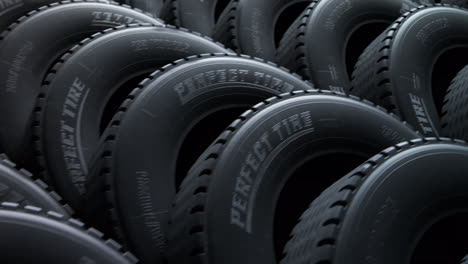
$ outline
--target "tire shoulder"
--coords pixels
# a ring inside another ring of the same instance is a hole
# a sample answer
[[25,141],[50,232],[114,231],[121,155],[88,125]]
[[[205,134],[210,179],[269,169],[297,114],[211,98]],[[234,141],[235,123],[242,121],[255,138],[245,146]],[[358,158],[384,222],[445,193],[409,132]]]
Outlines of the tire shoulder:
[[170,25],[155,25],[146,23],[144,24],[130,24],[113,27],[94,34],[83,40],[66,52],[52,67],[48,72],[41,86],[34,110],[34,119],[32,131],[33,133],[33,142],[35,149],[35,155],[40,167],[42,177],[47,180],[52,180],[44,152],[46,148],[43,137],[43,132],[41,127],[45,114],[44,110],[47,106],[47,101],[49,94],[49,86],[55,78],[56,74],[67,62],[73,55],[86,47],[91,42],[97,39],[124,29],[144,27],[150,27],[148,26],[177,30],[194,35],[195,36],[203,38],[208,41],[215,43],[218,47],[225,48],[221,43],[217,42],[210,38],[184,28]]
[[460,71],[452,81],[448,89],[444,99],[441,117],[442,129],[444,136],[454,137],[466,140],[468,139],[467,129],[468,121],[466,117],[468,114],[468,109],[466,104],[466,100],[468,97],[468,65]]
[[[24,168],[18,168],[16,164],[10,160],[5,154],[0,154],[0,164],[16,172],[19,176],[24,177],[30,180],[52,198],[64,211],[70,215],[73,215],[74,213],[73,209],[69,205],[65,203],[61,196],[57,193],[46,183],[42,180],[33,176],[34,175]],[[15,191],[12,188],[9,192]]]
[[[467,146],[465,141],[444,138],[420,138],[397,144],[382,151],[371,158],[336,182],[319,196],[302,215],[299,222],[292,232],[292,237],[285,247],[282,264],[297,263],[317,263],[321,261],[324,263],[332,263],[336,247],[336,242],[339,235],[342,224],[346,216],[350,204],[362,185],[370,175],[389,159],[407,150],[429,144],[448,143],[463,146]],[[305,258],[299,253],[312,252]],[[309,234],[314,231],[313,239]],[[311,248],[317,249],[313,252]],[[326,204],[327,208],[321,208],[325,206]]]
[[153,17],[150,13],[140,10],[142,9],[134,8],[126,4],[119,3],[111,0],[107,1],[108,0],[67,0],[65,1],[61,1],[48,4],[42,6],[36,9],[30,11],[25,15],[20,17],[1,33],[0,34],[0,41],[7,37],[12,31],[29,18],[35,15],[37,15],[44,11],[54,7],[75,3],[79,4],[82,3],[97,3],[108,4],[110,5],[124,7],[145,15],[149,16],[163,23],[165,23],[161,20]]
[[400,30],[407,20],[420,11],[425,9],[439,7],[455,7],[455,6],[444,4],[429,4],[416,7],[409,10],[403,14],[397,19],[366,48],[359,58],[354,68],[351,79],[352,85],[349,92],[358,96],[362,96],[381,105],[395,113],[401,116],[401,111],[394,95],[394,87],[390,73],[392,67],[390,57],[393,52],[395,38]]
[[240,45],[238,41],[237,32],[237,16],[238,10],[239,0],[231,0],[219,17],[214,29],[213,38],[214,38],[222,42],[229,48],[233,49],[236,53],[242,53]]
[[[289,32],[293,35],[295,35],[293,45],[292,45],[286,41],[286,37],[291,37],[286,33],[279,45],[278,51],[284,50],[283,54],[278,53],[279,58],[277,59],[283,61],[283,58],[291,55],[286,51],[292,51],[288,49],[295,49],[292,53],[294,57],[295,64],[294,69],[297,73],[307,79],[311,79],[309,72],[309,68],[307,64],[306,57],[306,49],[305,45],[306,39],[306,31],[309,20],[316,7],[323,0],[313,0],[305,10],[301,14],[291,26],[287,33]],[[291,27],[296,27],[295,29]]]
[[84,223],[79,220],[66,216],[56,212],[50,211],[46,211],[41,208],[33,206],[28,205],[22,206],[16,203],[6,202],[2,202],[0,205],[0,210],[19,212],[30,214],[49,219],[56,221],[79,230],[87,234],[100,241],[106,245],[113,250],[119,253],[123,257],[131,263],[137,263],[138,261],[136,257],[128,251],[124,251],[123,247],[115,241],[111,239],[106,239],[103,233],[91,227],[87,227]]
[[[194,199],[194,195],[197,196],[197,190],[206,190],[202,193],[207,193],[210,188],[211,178],[210,176],[216,167],[219,159],[225,147],[241,127],[258,112],[275,103],[297,96],[316,94],[332,95],[346,98],[364,103],[388,114],[397,120],[401,121],[398,117],[384,109],[368,101],[360,99],[356,97],[330,91],[322,90],[308,90],[304,91],[296,91],[289,93],[279,95],[268,99],[252,107],[243,114],[228,127],[199,158],[187,174],[187,176],[183,181],[179,192],[174,201],[173,208],[170,219],[169,238],[176,245],[184,245],[176,247],[186,251],[199,252],[205,252],[196,256],[201,259],[201,263],[208,263],[207,244],[203,239],[208,236],[204,222],[205,215],[203,211],[196,214],[187,214],[200,208],[205,208],[207,203],[207,194],[200,196],[199,199]],[[180,252],[175,251],[170,245],[169,250],[169,261],[172,258],[180,257]],[[195,233],[185,234],[182,232],[189,230],[202,230]],[[407,123],[403,122],[408,127],[411,129]]]
[[[263,59],[230,53],[215,53],[213,54],[205,54],[195,55],[181,59],[171,63],[150,74],[147,78],[140,82],[138,86],[130,93],[120,107],[102,136],[103,141],[101,142],[94,158],[93,158],[95,166],[91,171],[90,178],[91,178],[90,187],[95,192],[100,192],[104,189],[108,207],[104,208],[96,208],[97,210],[90,213],[91,215],[101,212],[108,212],[111,219],[116,225],[114,230],[119,238],[125,237],[124,233],[121,227],[121,222],[115,207],[116,203],[115,197],[112,168],[113,168],[113,155],[116,149],[116,139],[119,134],[122,120],[125,118],[127,111],[133,104],[137,98],[141,93],[153,80],[157,79],[167,72],[181,65],[206,58],[224,57],[229,58],[240,58],[249,59],[253,61],[266,63],[288,73],[288,70],[280,67],[273,63],[264,61]],[[106,179],[100,183],[99,178]],[[297,75],[293,75],[297,78],[301,78]],[[97,186],[100,184],[104,184],[104,186]],[[90,193],[90,196],[96,194]]]

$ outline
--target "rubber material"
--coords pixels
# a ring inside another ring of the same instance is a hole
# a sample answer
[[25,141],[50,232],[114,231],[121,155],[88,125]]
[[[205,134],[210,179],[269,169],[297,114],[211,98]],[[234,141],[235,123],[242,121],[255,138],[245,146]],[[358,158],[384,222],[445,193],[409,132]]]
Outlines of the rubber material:
[[111,264],[118,263],[137,263],[137,259],[133,255],[128,252],[123,252],[120,245],[112,240],[104,240],[102,233],[92,228],[87,229],[82,222],[62,215],[52,211],[47,211],[37,207],[29,206],[23,207],[14,203],[1,203],[0,208],[0,231],[2,234],[1,247],[2,263],[107,263]]
[[171,9],[174,17],[174,22],[177,26],[181,26],[208,36],[212,36],[213,35],[217,18],[218,12],[221,12],[227,7],[223,4],[227,4],[231,1],[225,0],[206,0],[202,1],[182,0],[170,0],[172,7]]
[[[361,56],[353,73],[353,77],[351,93],[368,99],[393,111],[411,124],[426,136],[441,135],[440,116],[445,94],[450,82],[457,72],[468,63],[468,56],[464,56],[468,48],[468,12],[457,8],[444,6],[438,4],[434,6],[424,6],[413,9],[401,17],[374,41]],[[456,48],[463,49],[450,59],[445,58],[445,62],[440,58]],[[438,64],[442,60],[443,64]],[[437,64],[440,68],[435,68]],[[434,20],[437,25],[433,24]]]
[[165,0],[161,11],[160,16],[167,24],[176,25],[177,27],[177,23],[175,23],[175,19],[173,9],[172,1],[168,0]]
[[244,0],[232,0],[231,2],[221,15],[215,29],[214,38],[224,43],[228,47],[232,48],[241,53],[250,55],[273,61],[275,58],[276,47],[275,42],[275,32],[277,25],[278,18],[287,8],[300,3],[308,3],[312,0],[260,0],[256,1]]
[[65,54],[62,58],[51,70],[45,81],[47,85],[42,88],[36,108],[35,133],[40,162],[45,169],[44,174],[51,177],[59,191],[78,213],[82,209],[81,198],[86,191],[85,184],[91,157],[96,149],[101,133],[125,98],[139,82],[152,72],[165,65],[179,59],[196,54],[215,52],[229,52],[218,43],[190,32],[170,26],[160,27],[153,27],[142,25],[125,25],[99,33],[83,41]]
[[149,13],[154,17],[160,17],[163,10],[164,2],[170,0],[129,0],[129,4],[134,7],[142,10]]
[[443,0],[439,2],[443,3],[441,4],[446,4],[460,6],[458,7],[468,8],[468,1],[466,0]]
[[24,169],[20,169],[16,168],[16,164],[10,161],[4,154],[0,154],[0,202],[12,202],[20,204],[23,206],[31,205],[43,208],[46,210],[54,211],[66,216],[73,215],[73,210],[67,205],[62,203],[62,200],[60,196],[49,188],[46,183],[39,179],[34,179],[31,173]]
[[447,91],[444,102],[441,120],[442,132],[443,136],[461,139],[468,141],[468,106],[466,102],[468,101],[468,66],[466,66],[455,77]]
[[[278,241],[281,232],[292,230],[295,222],[303,211],[300,204],[308,205],[326,187],[356,166],[382,149],[408,139],[418,138],[418,134],[384,110],[368,102],[327,91],[310,90],[280,95],[260,103],[244,113],[227,128],[200,157],[190,170],[174,200],[169,231],[169,263],[275,263],[275,251],[280,254],[283,241]],[[294,179],[298,180],[288,192],[286,187]],[[292,177],[303,166],[302,177]],[[283,211],[274,212],[281,203]]]
[[298,73],[305,78],[314,81],[319,88],[343,92],[348,92],[351,85],[351,75],[353,67],[362,51],[388,26],[404,12],[418,5],[420,1],[392,0],[375,1],[371,0],[326,0],[314,0],[286,32],[280,43],[276,56],[276,62]]
[[[96,155],[101,159],[95,163],[90,174],[90,186],[99,192],[89,198],[90,206],[96,205],[103,189],[110,190],[107,197],[112,205],[113,214],[131,247],[141,260],[148,263],[161,257],[156,254],[164,255],[166,249],[168,212],[178,184],[199,155],[232,121],[246,109],[269,97],[295,89],[311,89],[310,84],[271,63],[249,57],[225,54],[206,54],[187,58],[166,66],[154,73],[132,92],[113,119],[103,137],[107,139],[101,145]],[[106,210],[98,207],[90,215],[96,215]],[[134,215],[144,215],[139,219],[132,218]]]
[[0,4],[0,32],[1,32],[7,29],[9,25],[13,23],[18,19],[33,10],[38,8],[58,1],[54,0],[41,0],[29,1],[2,1]]
[[0,91],[0,111],[3,115],[0,121],[0,127],[9,128],[0,130],[0,145],[12,160],[36,174],[38,169],[34,165],[33,147],[31,130],[33,115],[34,104],[43,80],[48,70],[61,55],[79,41],[96,32],[124,23],[135,21],[153,23],[159,25],[163,23],[144,14],[140,11],[131,9],[113,2],[103,1],[69,1],[49,5],[33,11],[20,19],[0,35],[0,83],[2,87]]
[[[444,139],[427,138],[399,144],[389,148],[376,155],[331,186],[316,199],[302,216],[300,222],[294,229],[291,239],[285,248],[286,255],[281,264],[322,263],[380,263],[384,264],[397,263],[457,263],[467,252],[466,228],[448,231],[439,228],[440,236],[433,236],[432,251],[417,252],[424,240],[423,234],[428,234],[435,224],[454,214],[468,212],[467,202],[468,172],[468,147],[463,142]],[[456,226],[464,225],[465,221],[455,221]]]

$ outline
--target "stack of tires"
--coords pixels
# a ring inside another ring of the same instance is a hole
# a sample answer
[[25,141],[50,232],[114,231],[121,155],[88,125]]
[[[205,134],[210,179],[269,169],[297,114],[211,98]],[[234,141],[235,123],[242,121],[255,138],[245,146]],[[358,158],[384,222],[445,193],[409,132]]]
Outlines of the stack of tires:
[[0,195],[1,263],[280,263],[284,264],[399,263],[466,263],[468,251],[468,88],[468,11],[468,1],[394,0],[129,0],[119,3],[103,0],[75,0],[60,2],[45,0],[0,1],[0,107]]

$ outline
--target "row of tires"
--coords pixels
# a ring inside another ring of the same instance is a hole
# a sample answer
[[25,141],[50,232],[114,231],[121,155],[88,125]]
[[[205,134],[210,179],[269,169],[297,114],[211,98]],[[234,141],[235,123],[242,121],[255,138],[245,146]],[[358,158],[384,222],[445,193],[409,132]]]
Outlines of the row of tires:
[[[289,28],[283,25],[282,30],[270,27],[276,23],[263,20],[252,23],[245,17],[282,17],[277,13],[291,4],[279,0],[277,6],[265,1],[234,1],[218,5],[212,0],[192,7],[203,8],[207,3],[212,16],[201,16],[206,32],[229,47],[186,29],[172,26],[128,6],[104,1],[75,1],[50,4],[36,9],[9,25],[0,36],[0,74],[1,148],[8,156],[2,156],[0,228],[14,238],[19,228],[31,246],[18,238],[5,249],[40,248],[27,256],[19,252],[10,258],[27,262],[43,257],[44,261],[70,261],[114,263],[137,262],[136,258],[125,250],[130,249],[142,263],[361,263],[429,263],[434,262],[458,263],[468,251],[466,238],[466,182],[468,148],[461,139],[467,139],[466,76],[464,52],[468,44],[468,11],[450,5],[423,6],[400,0],[299,1],[305,10]],[[190,22],[192,12],[182,12],[185,0],[161,3],[162,9],[148,9],[149,13],[162,14],[179,24]],[[104,233],[83,229],[82,223],[69,217],[77,217]],[[6,11],[5,15],[32,6],[33,2]],[[102,236],[125,243],[123,250],[114,240],[102,241]],[[291,70],[266,62],[273,59]],[[129,4],[146,5],[150,3],[136,0]],[[16,169],[15,163],[33,173]],[[1,24],[11,16],[1,16]]]

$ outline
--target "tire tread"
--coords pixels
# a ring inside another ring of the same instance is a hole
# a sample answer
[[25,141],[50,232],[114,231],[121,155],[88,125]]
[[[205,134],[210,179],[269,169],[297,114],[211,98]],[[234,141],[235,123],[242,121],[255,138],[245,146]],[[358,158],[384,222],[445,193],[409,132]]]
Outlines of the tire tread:
[[0,210],[5,210],[10,211],[21,212],[31,214],[38,216],[43,217],[54,220],[72,227],[86,233],[91,236],[105,244],[118,253],[131,263],[137,263],[138,259],[134,255],[127,251],[119,244],[114,240],[105,238],[104,234],[97,230],[91,227],[87,227],[84,223],[79,220],[66,216],[56,212],[43,210],[43,209],[38,207],[10,202],[2,202],[0,205]]
[[346,217],[347,210],[355,195],[368,177],[371,174],[383,163],[390,158],[406,150],[423,145],[439,143],[448,143],[467,146],[465,142],[446,138],[422,138],[404,142],[386,149],[376,155],[336,182],[327,189],[315,200],[311,203],[309,207],[301,216],[299,222],[293,230],[291,234],[291,238],[285,246],[282,259],[281,264],[312,264],[333,263],[336,246],[335,244],[339,234],[342,223]]
[[[179,192],[174,200],[172,212],[170,217],[169,238],[169,247],[168,251],[169,261],[176,263],[192,263],[192,261],[198,263],[209,263],[208,249],[204,237],[209,236],[206,232],[205,214],[203,212],[196,214],[190,214],[191,210],[198,207],[204,208],[207,202],[207,194],[203,195],[204,199],[194,199],[194,193],[201,188],[205,193],[210,191],[211,174],[215,169],[217,165],[218,159],[224,150],[225,146],[237,132],[241,126],[257,113],[272,104],[294,97],[306,95],[313,95],[324,94],[347,98],[357,101],[376,108],[388,114],[388,111],[368,101],[340,93],[323,90],[308,90],[304,91],[295,91],[275,96],[260,103],[252,107],[231,124],[200,157],[189,171],[186,177],[183,181]],[[196,226],[201,226],[201,231],[194,236],[189,231]],[[193,256],[190,252],[205,252],[202,254],[197,254]],[[401,120],[394,115],[390,114],[394,118]],[[408,127],[407,123],[403,122]]]

